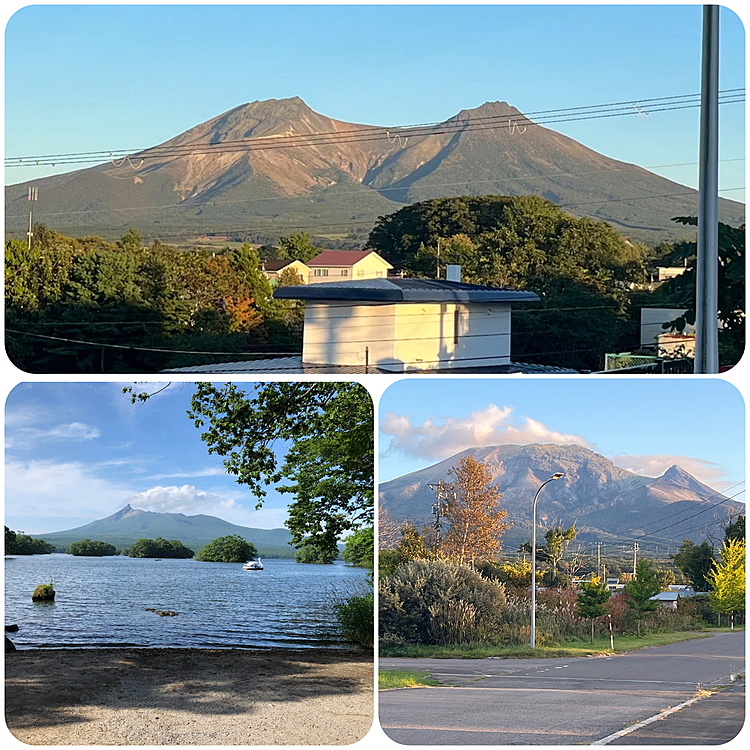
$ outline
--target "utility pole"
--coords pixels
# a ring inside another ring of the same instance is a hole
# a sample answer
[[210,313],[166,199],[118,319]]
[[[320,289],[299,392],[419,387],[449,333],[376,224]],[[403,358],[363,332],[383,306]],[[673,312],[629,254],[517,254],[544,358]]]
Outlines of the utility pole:
[[436,279],[440,280],[440,239],[438,236],[437,241],[437,246],[436,267]]
[[696,341],[694,367],[694,373],[717,373],[719,368],[718,355],[718,128],[719,88],[719,15],[720,9],[718,5],[705,5],[703,9],[702,70],[701,79],[700,140],[699,169],[699,199],[696,280]]
[[597,542],[597,574],[601,573],[601,541]]
[[637,559],[637,553],[639,549],[639,545],[636,541],[634,544],[634,558],[633,573],[633,577],[634,579],[636,575]]
[[[28,240],[28,248],[30,251],[32,244],[33,232],[32,209],[32,205],[30,205],[29,212],[29,226],[27,234]],[[27,200],[32,203],[38,200],[38,187],[29,187],[28,189]]]
[[430,484],[427,486],[436,493],[436,501],[432,506],[433,515],[435,516],[434,527],[436,535],[436,551],[440,552],[441,540],[441,526],[443,514],[443,502],[447,500],[451,495],[454,499],[457,494],[453,490],[453,485],[441,479],[436,485]]

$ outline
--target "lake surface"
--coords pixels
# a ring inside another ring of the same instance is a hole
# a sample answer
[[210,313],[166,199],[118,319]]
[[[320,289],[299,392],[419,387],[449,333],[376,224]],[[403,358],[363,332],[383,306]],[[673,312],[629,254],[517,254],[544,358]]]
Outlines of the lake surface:
[[[336,599],[350,596],[358,586],[365,586],[368,571],[338,563],[331,565],[298,564],[291,560],[263,560],[264,571],[243,571],[241,564],[208,563],[191,560],[160,560],[119,557],[92,558],[53,554],[5,558],[5,624],[19,624],[19,631],[10,635],[17,648],[102,647],[193,647],[197,648],[278,647],[334,647],[344,645],[331,607]],[[55,602],[33,603],[30,598],[36,585],[53,580],[56,594]],[[146,608],[180,612],[176,617],[160,617]]]

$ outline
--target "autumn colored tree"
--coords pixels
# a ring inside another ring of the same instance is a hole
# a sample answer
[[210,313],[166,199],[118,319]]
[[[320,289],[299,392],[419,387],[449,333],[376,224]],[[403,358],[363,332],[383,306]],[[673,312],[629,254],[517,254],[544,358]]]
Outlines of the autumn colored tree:
[[471,456],[466,456],[448,472],[452,479],[453,497],[448,500],[444,514],[449,526],[443,541],[441,551],[463,563],[468,562],[472,564],[490,559],[502,550],[501,537],[510,525],[502,521],[507,515],[507,511],[500,508],[500,500],[502,496],[497,488],[492,485],[492,479],[485,464],[479,462]]

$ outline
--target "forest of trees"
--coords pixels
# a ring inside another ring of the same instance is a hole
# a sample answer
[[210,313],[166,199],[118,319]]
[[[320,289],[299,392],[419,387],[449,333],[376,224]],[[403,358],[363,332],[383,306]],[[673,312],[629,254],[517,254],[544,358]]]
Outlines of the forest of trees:
[[34,538],[21,532],[16,532],[5,526],[5,554],[10,555],[14,554],[19,555],[51,554],[55,551],[55,547],[50,543],[41,539]]
[[29,249],[26,242],[7,240],[5,248],[6,353],[21,370],[37,373],[155,372],[167,368],[251,358],[255,355],[297,352],[301,349],[302,308],[294,301],[274,301],[270,284],[260,271],[258,253],[247,244],[238,249],[182,251],[157,240],[145,248],[136,230],[130,230],[116,244],[94,237],[74,239],[63,236],[42,225],[35,225],[33,247]]
[[[6,241],[6,346],[9,357],[23,370],[36,373],[154,372],[175,367],[243,360],[275,354],[297,354],[301,351],[303,310],[300,302],[273,299],[271,284],[260,271],[260,259],[287,258],[308,261],[322,249],[306,232],[296,232],[254,249],[247,243],[239,248],[183,251],[156,240],[147,248],[134,228],[114,243],[96,237],[68,238],[38,223],[31,249],[21,240]],[[662,243],[654,249],[622,237],[609,223],[569,215],[549,200],[533,195],[514,197],[493,195],[453,197],[419,202],[377,220],[366,243],[408,277],[445,277],[445,265],[460,264],[464,281],[536,292],[542,302],[514,305],[511,349],[515,361],[594,371],[603,369],[605,353],[638,350],[642,306],[687,308],[687,314],[672,323],[677,330],[694,321],[696,242]],[[719,224],[720,364],[736,364],[744,350],[744,228]],[[686,266],[686,273],[649,291],[648,284],[657,264]],[[676,222],[694,226],[695,217],[675,217]],[[299,283],[293,277],[280,283]]]

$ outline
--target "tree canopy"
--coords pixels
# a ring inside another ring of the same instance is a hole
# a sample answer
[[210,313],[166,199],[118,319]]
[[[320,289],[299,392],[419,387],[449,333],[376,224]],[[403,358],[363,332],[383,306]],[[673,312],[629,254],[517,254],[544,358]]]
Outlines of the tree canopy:
[[232,563],[245,562],[257,557],[258,553],[254,545],[235,534],[214,539],[195,555],[195,559],[199,561]]
[[710,584],[709,600],[712,608],[719,614],[727,614],[745,609],[745,567],[746,543],[744,539],[727,539],[723,545],[721,552],[721,561],[714,561],[712,569],[707,577]]
[[[337,542],[344,532],[373,524],[374,510],[373,403],[366,389],[357,383],[305,382],[301,383],[255,383],[247,390],[236,384],[198,383],[189,414],[210,452],[222,456],[226,470],[256,495],[261,508],[266,494],[266,487],[287,480],[287,484],[278,487],[279,492],[293,495],[286,524],[297,547],[306,542],[337,556]],[[274,450],[283,443],[287,446],[283,461]]]
[[128,557],[147,558],[162,558],[185,559],[194,557],[194,551],[186,547],[178,540],[167,541],[161,537],[158,537],[154,540],[143,538],[137,540],[135,544],[131,546],[128,552]]
[[73,543],[67,548],[66,553],[75,556],[114,556],[118,554],[118,550],[114,545],[100,541],[93,541],[87,538]]
[[6,348],[12,361],[24,370],[35,372],[146,372],[207,362],[236,361],[240,356],[269,351],[298,351],[301,339],[301,319],[297,302],[273,300],[270,283],[260,270],[258,253],[249,244],[233,249],[184,251],[157,241],[145,248],[136,230],[129,230],[117,244],[97,238],[73,239],[36,224],[33,247],[13,239],[5,243]]
[[374,569],[374,527],[371,526],[356,530],[349,536],[345,539],[345,548],[342,556],[344,561],[358,567]]
[[707,577],[712,568],[714,560],[713,551],[706,540],[697,546],[693,541],[685,539],[677,554],[670,556],[680,570],[688,579],[697,591],[707,591],[709,587]]
[[567,214],[550,201],[537,196],[490,196],[435,199],[414,204],[379,219],[371,233],[367,245],[411,276],[444,277],[445,264],[461,264],[463,281],[535,291],[541,298],[541,304],[529,303],[514,306],[512,341],[513,357],[518,360],[583,369],[602,369],[604,351],[621,351],[637,339],[637,322],[628,313],[629,285],[646,280],[645,256],[648,248],[621,237],[610,224]]
[[312,564],[332,564],[336,558],[338,550],[335,552],[326,548],[322,548],[310,543],[303,543],[295,553],[295,561],[299,563]]
[[34,538],[21,532],[16,532],[5,526],[5,554],[25,555],[46,554],[52,554],[55,550],[55,546],[45,540]]

